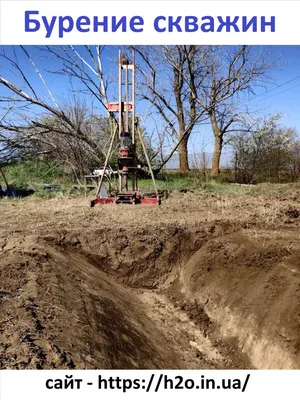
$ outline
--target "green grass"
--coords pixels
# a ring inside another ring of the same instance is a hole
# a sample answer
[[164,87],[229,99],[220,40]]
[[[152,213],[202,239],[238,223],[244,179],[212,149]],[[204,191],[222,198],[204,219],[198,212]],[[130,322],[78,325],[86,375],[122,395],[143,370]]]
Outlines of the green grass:
[[[255,185],[239,185],[232,183],[222,182],[222,179],[214,180],[206,180],[199,174],[192,172],[184,175],[176,174],[166,174],[157,178],[156,183],[159,190],[167,190],[171,191],[182,190],[190,190],[196,193],[211,193],[216,195],[231,196],[235,197],[238,196],[254,196],[252,197],[264,196],[271,197],[281,195],[289,191],[293,191],[298,184],[279,184],[263,183]],[[140,180],[139,185],[142,190],[153,190],[153,187],[151,179]]]
[[[164,173],[159,175],[156,179],[156,183],[159,190],[194,190],[198,188],[201,183],[201,179],[199,176],[195,176],[191,174],[179,174],[171,173],[173,174]],[[153,184],[151,179],[139,179],[139,185],[141,190],[153,190]]]
[[[83,195],[83,189],[77,189],[73,187],[76,183],[73,175],[65,172],[62,167],[53,163],[40,161],[28,161],[26,162],[20,162],[4,166],[2,168],[10,185],[13,187],[32,189],[36,192],[32,196],[44,198],[72,196]],[[194,171],[186,174],[172,173],[163,172],[157,176],[156,183],[159,190],[175,191],[186,190],[190,190],[196,193],[210,193],[218,195],[231,196],[266,196],[270,197],[282,194],[286,192],[294,189],[297,185],[285,184],[287,185],[273,184],[259,184],[254,186],[240,185],[224,182],[225,178],[220,177],[216,180],[206,180],[201,172]],[[139,179],[139,186],[142,191],[153,191],[152,179]],[[57,192],[44,189],[42,184],[58,184],[61,189]],[[0,185],[5,187],[5,185],[0,176]],[[117,180],[115,180],[114,187],[117,187]]]
[[[74,183],[72,177],[65,172],[60,166],[50,162],[38,161],[24,161],[3,166],[1,167],[11,188],[21,188],[34,190],[34,196],[47,198],[56,196],[58,192],[51,192],[43,188],[43,184],[55,184],[60,185],[60,192],[63,194],[72,194],[73,191],[72,186]],[[0,175],[0,186],[5,187],[2,177]]]
[[7,165],[2,167],[8,181],[12,185],[28,187],[28,185],[33,185],[45,183],[68,183],[70,179],[61,168],[54,163],[49,162],[37,161],[29,161],[25,162],[20,162]]

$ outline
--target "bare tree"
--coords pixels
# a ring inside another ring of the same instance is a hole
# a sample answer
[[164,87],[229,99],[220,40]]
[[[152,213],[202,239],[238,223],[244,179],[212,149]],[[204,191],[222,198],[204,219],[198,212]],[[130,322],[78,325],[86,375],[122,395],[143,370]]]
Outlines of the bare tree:
[[139,93],[142,99],[149,101],[152,105],[161,122],[161,131],[165,133],[167,131],[174,140],[174,145],[168,155],[164,160],[159,169],[168,161],[176,150],[179,154],[179,165],[181,174],[189,170],[188,153],[188,140],[195,127],[203,118],[205,112],[196,99],[198,92],[205,78],[206,71],[203,70],[202,63],[198,61],[206,56],[205,55],[201,46],[181,46],[157,46],[135,47],[136,52],[139,54],[141,60],[138,66],[141,76],[140,80]]
[[[4,89],[0,98],[2,109],[2,115],[0,119],[0,127],[1,131],[0,138],[0,151],[8,157],[9,148],[14,152],[10,155],[15,155],[20,151],[31,153],[33,146],[40,147],[41,152],[58,151],[58,144],[63,141],[70,144],[81,143],[99,162],[103,162],[105,155],[105,150],[88,128],[87,120],[93,114],[92,110],[88,111],[86,107],[78,106],[76,97],[72,104],[58,98],[51,90],[46,81],[46,72],[39,69],[38,64],[41,56],[46,57],[50,66],[52,57],[56,69],[50,72],[57,74],[61,74],[70,79],[70,92],[76,79],[77,96],[90,96],[90,104],[97,104],[97,108],[101,107],[108,116],[110,121],[114,123],[114,116],[106,111],[108,81],[104,79],[104,75],[101,57],[103,49],[99,46],[92,48],[88,46],[79,50],[72,46],[38,48],[36,60],[24,46],[17,49],[13,47],[10,51],[4,47],[0,56],[10,67],[15,76],[12,80],[0,73],[0,84]],[[26,71],[24,57],[32,67],[45,90],[42,91],[34,87],[34,77]]]
[[220,160],[223,147],[225,134],[241,129],[239,125],[242,119],[243,113],[247,112],[247,103],[250,95],[254,95],[254,87],[260,84],[265,77],[266,73],[272,66],[271,62],[266,61],[263,52],[248,46],[161,46],[157,47],[136,48],[144,61],[140,68],[144,76],[144,80],[141,92],[141,96],[152,103],[157,112],[168,128],[171,135],[176,138],[175,145],[164,161],[164,165],[177,150],[179,154],[180,171],[185,173],[188,169],[188,140],[196,125],[208,118],[210,122],[214,136],[214,149],[211,174],[214,178],[219,174]]
[[266,61],[263,51],[254,50],[251,46],[210,46],[205,59],[204,60],[206,73],[200,89],[196,92],[191,85],[190,87],[195,97],[202,108],[208,113],[214,137],[214,151],[212,161],[212,166],[211,177],[217,177],[220,171],[220,160],[223,147],[225,134],[237,130],[241,128],[234,125],[241,123],[243,113],[248,110],[245,101],[249,103],[249,96],[254,95],[254,87],[262,84],[263,79],[266,79],[266,73],[272,66],[271,62]]

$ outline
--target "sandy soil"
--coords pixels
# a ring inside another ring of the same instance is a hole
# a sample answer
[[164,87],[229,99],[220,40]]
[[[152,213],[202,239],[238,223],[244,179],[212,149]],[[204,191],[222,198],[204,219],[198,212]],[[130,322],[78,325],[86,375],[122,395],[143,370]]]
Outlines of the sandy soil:
[[0,368],[7,368],[209,368],[300,368],[300,274],[299,209],[300,189],[290,185],[280,196],[220,196],[212,194],[174,193],[160,206],[98,206],[91,209],[84,198],[69,199],[0,201]]

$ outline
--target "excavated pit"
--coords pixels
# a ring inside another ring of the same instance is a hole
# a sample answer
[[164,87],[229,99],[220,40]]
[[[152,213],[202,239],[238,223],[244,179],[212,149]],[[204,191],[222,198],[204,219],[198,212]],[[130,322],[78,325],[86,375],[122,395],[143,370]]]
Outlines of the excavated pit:
[[101,229],[89,231],[63,231],[43,236],[12,237],[2,242],[0,277],[2,283],[0,293],[1,308],[0,341],[0,368],[102,368],[119,369],[142,368],[223,368],[296,369],[300,367],[299,349],[300,329],[299,297],[300,285],[299,266],[300,246],[294,232],[243,230],[240,225],[210,223],[190,230],[176,227],[143,229]]

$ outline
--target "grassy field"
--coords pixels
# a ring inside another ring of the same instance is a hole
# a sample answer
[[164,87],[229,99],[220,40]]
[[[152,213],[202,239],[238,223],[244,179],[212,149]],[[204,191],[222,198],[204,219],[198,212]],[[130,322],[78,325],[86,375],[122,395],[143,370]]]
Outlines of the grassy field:
[[[81,188],[72,171],[65,171],[61,166],[54,163],[38,161],[30,161],[3,166],[2,168],[11,187],[18,188],[32,189],[34,192],[33,196],[39,198],[46,198],[72,196],[82,196],[84,192],[83,186]],[[240,185],[232,183],[228,183],[228,180],[221,177],[217,180],[210,180],[204,177],[202,171],[192,171],[186,174],[181,174],[174,172],[164,172],[158,175],[156,179],[156,183],[159,190],[176,191],[188,191],[208,193],[230,196],[241,196],[245,195],[254,196],[264,195],[269,196],[275,196],[283,193],[295,185],[287,184],[269,184],[247,185]],[[153,191],[152,179],[140,179],[139,182],[140,189],[146,191]],[[59,186],[56,190],[50,190],[44,187],[50,184]],[[117,180],[112,182],[113,187],[117,187]],[[5,187],[4,182],[0,179],[0,186]],[[80,182],[83,184],[83,178]]]
[[[30,161],[26,162],[20,162],[4,166],[1,167],[11,188],[15,188],[30,189],[34,191],[33,197],[44,197],[49,198],[64,194],[65,195],[77,194],[82,194],[83,190],[75,190],[73,187],[76,182],[73,174],[64,170],[60,165],[51,162],[35,161]],[[45,185],[50,185],[48,184],[58,185],[58,190],[52,191],[45,189]],[[5,187],[4,181],[0,179],[0,186]]]

